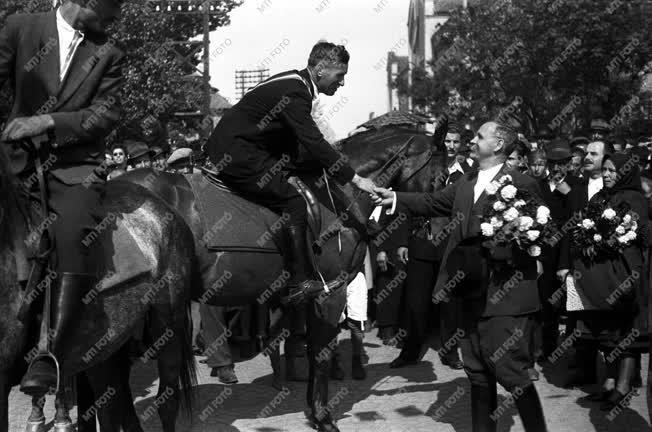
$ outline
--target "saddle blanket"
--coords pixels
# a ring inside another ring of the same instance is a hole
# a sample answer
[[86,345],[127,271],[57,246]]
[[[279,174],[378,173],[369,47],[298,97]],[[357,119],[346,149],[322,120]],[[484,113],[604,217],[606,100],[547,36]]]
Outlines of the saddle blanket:
[[285,214],[281,216],[266,208],[249,201],[230,190],[217,186],[204,177],[201,172],[185,175],[196,198],[204,231],[202,241],[208,249],[214,251],[247,252],[280,253],[283,229],[289,221],[289,215]]
[[153,270],[149,261],[145,256],[138,242],[124,224],[118,221],[118,229],[112,232],[112,247],[105,245],[105,253],[112,252],[110,264],[111,265],[97,285],[98,293],[121,285],[141,276],[149,273]]

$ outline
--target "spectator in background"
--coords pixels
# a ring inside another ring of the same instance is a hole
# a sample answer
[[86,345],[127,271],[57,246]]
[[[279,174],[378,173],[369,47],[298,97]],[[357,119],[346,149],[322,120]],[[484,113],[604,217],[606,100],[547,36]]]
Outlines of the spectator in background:
[[519,139],[516,144],[516,149],[510,154],[505,162],[508,168],[513,170],[517,170],[523,173],[528,171],[527,162],[527,156],[529,153],[529,149],[528,145],[524,141]]
[[612,139],[612,144],[616,153],[622,153],[625,151],[625,147],[626,143],[624,138],[620,137],[616,137]]
[[126,148],[126,146],[122,145],[114,145],[112,149],[112,157],[114,165],[113,164],[113,169],[121,169],[126,170],[127,166],[127,162],[128,154]]
[[167,171],[167,156],[165,152],[159,147],[152,147],[153,154],[152,155],[152,167],[157,170],[162,171]]
[[571,152],[572,154],[570,165],[570,173],[574,176],[578,178],[583,178],[583,170],[584,160],[586,153],[584,149],[580,145],[572,148]]
[[124,143],[129,149],[129,155],[128,164],[131,169],[143,168],[147,168],[151,167],[151,156],[153,152],[147,145],[145,142],[129,140]]
[[573,150],[576,146],[577,147],[581,148],[585,155],[587,147],[589,143],[589,139],[583,136],[576,136],[571,139],[570,145]]
[[464,129],[461,133],[461,139],[464,146],[469,149],[469,153],[466,162],[472,168],[477,160],[477,148],[476,144],[472,143],[472,141],[475,136],[472,130]]
[[528,172],[531,177],[538,179],[546,178],[548,174],[547,169],[547,160],[545,151],[540,149],[532,151],[528,155]]
[[598,118],[591,121],[590,126],[590,133],[591,133],[590,137],[592,141],[600,141],[605,140],[610,133],[611,132],[611,128],[610,124],[603,119]]
[[168,171],[173,172],[184,174],[185,173],[193,173],[192,159],[193,151],[189,148],[179,148],[172,152],[171,156],[167,159]]

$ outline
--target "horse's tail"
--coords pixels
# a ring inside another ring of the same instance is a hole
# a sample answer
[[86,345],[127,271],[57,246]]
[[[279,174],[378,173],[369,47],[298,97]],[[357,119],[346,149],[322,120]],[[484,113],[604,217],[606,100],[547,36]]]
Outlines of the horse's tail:
[[[191,296],[188,292],[185,309],[183,324],[183,337],[181,347],[181,369],[180,373],[181,399],[188,416],[192,420],[192,412],[194,404],[194,387],[197,383],[197,375],[196,364],[193,349],[192,332],[191,303]],[[191,270],[191,288],[196,284],[201,282],[201,275],[199,271],[199,265],[195,254],[193,254]]]

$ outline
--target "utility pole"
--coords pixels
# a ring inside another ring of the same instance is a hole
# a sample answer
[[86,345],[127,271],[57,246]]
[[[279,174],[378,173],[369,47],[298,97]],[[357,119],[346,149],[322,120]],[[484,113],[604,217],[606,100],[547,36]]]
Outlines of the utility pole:
[[[210,17],[221,14],[219,6],[222,0],[147,0],[153,11],[161,13],[201,16],[203,25],[203,54],[202,58],[203,68],[202,74],[203,88],[203,95],[201,109],[202,114],[206,119],[210,114],[211,91],[210,78]],[[179,41],[172,44],[188,43],[191,44],[191,41]]]

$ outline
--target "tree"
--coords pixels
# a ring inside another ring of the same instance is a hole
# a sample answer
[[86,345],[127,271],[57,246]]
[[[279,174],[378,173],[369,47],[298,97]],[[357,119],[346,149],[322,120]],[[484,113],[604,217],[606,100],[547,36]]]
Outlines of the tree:
[[569,133],[586,126],[592,117],[601,116],[623,130],[634,116],[626,113],[641,111],[642,105],[636,99],[640,93],[641,83],[646,73],[652,72],[652,64],[648,64],[652,50],[652,19],[642,0],[626,2],[619,0],[551,0],[543,1],[521,0],[484,1],[474,8],[457,10],[435,36],[434,49],[438,54],[428,67],[433,73],[428,75],[424,69],[413,71],[413,86],[410,90],[414,102],[430,108],[434,113],[446,112],[454,119],[469,119],[480,122],[490,118],[517,119],[524,131],[532,134],[546,126],[560,133]]
[[[168,42],[189,40],[202,32],[202,22],[201,15],[184,15],[157,12],[148,0],[129,0],[122,6],[122,18],[110,32],[112,39],[108,43],[114,43],[127,53],[127,63],[123,72],[125,79],[121,99],[123,107],[123,114],[119,126],[109,139],[119,139],[127,135],[138,135],[156,123],[166,123],[173,112],[191,108],[194,110],[203,97],[201,81],[187,77],[196,71],[195,66],[199,64],[202,51],[185,45],[172,45]],[[52,0],[2,0],[7,3],[0,15],[0,27],[9,14],[17,12],[32,12],[49,10],[52,4]],[[213,0],[212,4],[217,5],[216,14],[211,16],[210,25],[211,30],[228,24],[230,11],[241,4],[241,0]],[[7,98],[3,97],[0,102],[0,118],[5,118],[10,105],[2,104]],[[195,5],[201,4],[203,0],[192,0]]]

